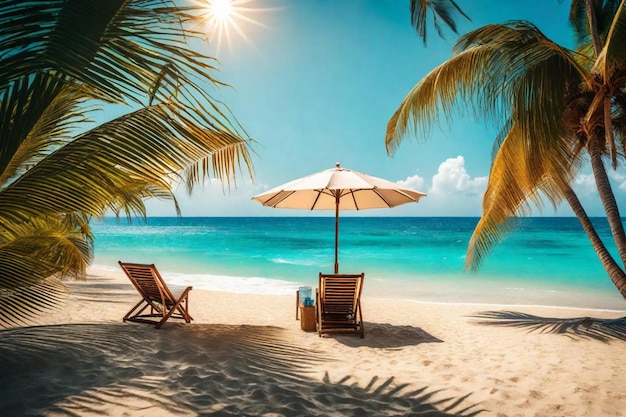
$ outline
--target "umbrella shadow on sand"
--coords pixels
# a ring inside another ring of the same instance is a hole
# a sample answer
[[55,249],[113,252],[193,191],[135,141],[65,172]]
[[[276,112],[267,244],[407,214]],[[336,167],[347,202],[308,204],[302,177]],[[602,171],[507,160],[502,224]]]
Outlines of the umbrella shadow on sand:
[[529,332],[535,332],[564,335],[573,339],[577,338],[592,339],[607,343],[613,340],[617,340],[626,341],[626,317],[614,319],[607,319],[587,317],[567,318],[563,318],[543,317],[520,312],[510,311],[485,311],[470,316],[480,320],[475,323],[483,325],[513,327],[527,330]]
[[351,377],[317,379],[310,375],[322,363],[333,360],[324,353],[293,343],[284,329],[273,327],[229,325],[171,325],[159,331],[139,324],[70,324],[64,325],[18,328],[0,331],[0,414],[29,416],[46,414],[63,415],[162,415],[253,416],[271,415],[279,416],[366,415],[390,416],[409,415],[425,413],[432,416],[474,416],[484,412],[466,396],[453,398],[427,387],[413,387],[409,384],[396,382],[393,377],[374,377],[365,387],[351,382]]

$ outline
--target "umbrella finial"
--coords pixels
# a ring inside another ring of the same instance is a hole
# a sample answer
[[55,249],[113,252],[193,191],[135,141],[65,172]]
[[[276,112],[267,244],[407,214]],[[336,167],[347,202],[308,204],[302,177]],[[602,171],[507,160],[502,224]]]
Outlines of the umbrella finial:
[[336,167],[337,169],[341,168],[340,165],[340,163],[338,162],[336,162]]

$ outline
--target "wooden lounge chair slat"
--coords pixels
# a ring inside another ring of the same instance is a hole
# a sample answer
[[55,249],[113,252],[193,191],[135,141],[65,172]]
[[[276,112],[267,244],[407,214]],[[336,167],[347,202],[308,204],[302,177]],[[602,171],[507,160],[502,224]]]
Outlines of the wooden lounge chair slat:
[[358,333],[364,338],[364,330],[360,305],[360,300],[364,278],[364,274],[325,274],[319,273],[319,284],[316,296],[317,310],[317,326],[319,335],[330,333]]
[[[163,279],[154,264],[144,264],[126,263],[119,261],[118,263],[142,298],[124,317],[122,321],[133,321],[154,324],[156,328],[160,328],[169,318],[182,319],[189,324],[193,319],[188,311],[189,303],[188,296],[192,286],[168,286]],[[144,313],[149,308],[148,312]]]

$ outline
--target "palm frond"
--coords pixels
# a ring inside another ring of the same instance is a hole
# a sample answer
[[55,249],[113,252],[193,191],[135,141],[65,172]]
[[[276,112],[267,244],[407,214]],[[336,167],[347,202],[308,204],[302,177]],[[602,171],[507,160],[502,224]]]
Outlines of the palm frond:
[[189,27],[204,12],[200,6],[178,8],[169,1],[155,0],[112,1],[105,4],[96,0],[54,0],[29,2],[6,1],[0,7],[0,51],[7,51],[0,59],[0,92],[14,80],[42,71],[56,74],[59,79],[86,86],[82,92],[88,97],[113,102],[126,102],[144,105],[154,101],[179,103],[196,110],[196,116],[208,121],[217,129],[227,130],[238,135],[241,128],[225,106],[209,94],[211,90],[224,84],[212,77],[215,60],[192,49],[189,44],[205,36]]
[[58,307],[65,299],[67,295],[67,288],[56,277],[49,277],[31,285],[12,289],[0,288],[0,304],[3,306],[0,309],[0,327],[8,327],[28,323],[37,316]]
[[443,37],[443,32],[439,20],[443,21],[454,33],[458,33],[454,16],[457,13],[468,20],[471,20],[457,4],[454,0],[411,0],[410,6],[411,18],[411,23],[414,27],[426,45],[427,39],[427,20],[428,10],[432,11],[433,24],[437,31],[439,36]]
[[92,250],[92,236],[88,225],[77,222],[77,215],[70,219],[63,216],[53,217],[34,217],[25,222],[13,224],[3,227],[0,236],[0,250],[3,258],[2,267],[3,271],[0,275],[0,288],[10,288],[24,286],[51,275],[58,274],[62,276],[68,275],[80,278],[84,278],[86,266],[91,262]]
[[[173,200],[179,214],[179,208],[171,192],[175,181],[186,181],[190,188],[207,177],[213,175],[223,182],[235,181],[238,169],[252,171],[248,136],[225,104],[212,95],[212,90],[225,85],[213,77],[216,59],[198,52],[195,43],[205,36],[192,27],[205,11],[201,5],[178,7],[174,0],[114,0],[103,2],[96,0],[7,0],[0,3],[0,153],[0,291],[12,301],[0,304],[0,317],[28,317],[54,297],[46,298],[46,290],[55,291],[45,280],[52,276],[83,276],[93,254],[89,218],[102,216],[108,210],[128,216],[146,216],[145,199],[154,197]],[[110,103],[128,106],[128,113],[95,127],[86,115]]]
[[462,98],[473,96],[474,91],[478,88],[476,84],[481,82],[481,74],[486,74],[475,67],[478,65],[484,67],[495,50],[485,47],[483,48],[474,48],[458,55],[436,68],[427,75],[409,92],[388,123],[385,141],[388,154],[393,154],[409,131],[417,136],[428,136],[432,126],[439,118],[441,113],[445,116],[451,115],[454,108]]
[[598,30],[600,34],[602,41],[605,42],[607,38],[615,17],[618,12],[619,14],[619,9],[623,7],[623,0],[601,0],[603,1],[596,0],[597,4],[595,8],[596,12],[598,16]]
[[41,73],[38,73],[31,77],[24,77],[11,83],[5,91],[0,93],[3,99],[0,105],[0,114],[3,119],[0,125],[0,136],[4,139],[0,151],[0,189],[35,165],[50,152],[70,140],[73,126],[88,121],[85,115],[89,109],[85,105],[78,107],[83,101],[82,96],[76,89],[67,86],[56,77]]
[[[584,43],[588,41],[589,37],[589,28],[587,16],[586,11],[586,4],[585,0],[571,0],[569,15],[569,21],[573,28],[579,45]],[[559,0],[560,4],[563,0]]]
[[427,135],[429,127],[438,116],[450,117],[453,108],[461,102],[471,107],[477,117],[481,116],[492,121],[504,120],[503,128],[496,141],[488,186],[483,199],[483,214],[470,241],[466,261],[468,267],[475,269],[508,229],[507,221],[512,217],[530,214],[530,203],[542,209],[545,196],[555,205],[562,201],[564,188],[577,168],[571,138],[575,136],[564,116],[570,104],[567,92],[576,89],[582,83],[589,82],[587,74],[574,58],[572,53],[549,40],[534,25],[521,21],[513,21],[503,25],[490,25],[472,32],[460,38],[455,47],[457,55],[428,74],[410,93],[389,122],[386,141],[389,152],[393,152],[408,129]]
[[[565,105],[562,86],[566,82],[586,80],[586,72],[574,59],[571,52],[550,41],[533,25],[526,22],[515,21],[502,25],[489,25],[461,37],[455,47],[456,55],[432,71],[417,84],[403,101],[388,123],[385,141],[388,153],[393,154],[409,130],[416,135],[428,136],[433,123],[442,116],[448,119],[453,113],[453,109],[461,103],[473,109],[475,116],[496,123],[512,116],[535,134],[543,134],[547,137],[552,138],[559,126],[558,111],[552,103],[557,103],[562,109]],[[530,108],[536,108],[536,112],[526,112]],[[545,77],[556,84],[548,83]],[[567,77],[557,75],[565,73]]]
[[0,236],[0,310],[0,326],[20,324],[47,310],[58,306],[65,299],[66,287],[58,281],[57,277],[68,276],[84,278],[87,265],[90,263],[93,250],[92,237],[87,225],[78,221],[79,215],[72,218],[57,217],[51,218],[32,218],[28,221],[4,227]]
[[519,124],[514,124],[501,144],[492,162],[487,188],[483,197],[483,212],[469,242],[466,257],[466,267],[474,270],[478,268],[482,261],[510,230],[510,218],[531,215],[531,203],[536,207],[543,209],[543,197],[548,197],[554,207],[563,199],[563,189],[570,180],[578,166],[573,164],[569,140],[563,139],[560,145],[548,149],[542,154],[526,154],[529,139]]
[[[614,73],[618,68],[622,69],[626,68],[626,51],[624,47],[626,43],[626,3],[622,0],[618,10],[616,12],[603,48],[594,66],[593,71],[600,74],[605,82],[609,82]],[[623,83],[619,88],[624,86]]]
[[176,215],[182,215],[180,208],[176,199],[172,192],[171,188],[163,188],[165,187],[138,181],[134,181],[133,183],[119,186],[114,191],[115,196],[113,200],[108,202],[107,208],[118,218],[124,216],[130,224],[133,218],[146,218],[148,214],[145,205],[145,200],[150,199],[156,199],[170,201],[174,204]]
[[[590,33],[589,10],[587,10],[587,2],[584,0],[572,0],[569,13],[569,21],[575,33],[578,46],[590,43]],[[611,24],[611,21],[622,0],[592,0],[593,13],[596,15],[596,29],[603,40],[605,38]]]
[[[137,111],[96,127],[53,153],[7,187],[0,195],[0,217],[5,222],[21,222],[43,213],[49,214],[79,212],[101,217],[111,201],[121,202],[117,196],[134,185],[141,185],[145,197],[148,193],[146,185],[153,184],[153,190],[171,190],[169,178],[175,173],[182,171],[198,161],[216,154],[219,162],[215,167],[218,178],[232,173],[238,156],[247,160],[248,156],[245,144],[240,138],[220,132],[197,128],[166,105],[155,105]],[[224,157],[223,150],[227,148],[232,151]],[[30,200],[29,204],[22,205],[26,198]]]

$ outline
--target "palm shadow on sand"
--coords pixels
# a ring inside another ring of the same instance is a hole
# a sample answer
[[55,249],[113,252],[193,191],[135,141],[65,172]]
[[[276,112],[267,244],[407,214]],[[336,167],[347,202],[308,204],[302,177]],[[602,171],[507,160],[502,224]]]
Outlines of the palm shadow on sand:
[[[385,416],[405,416],[426,414],[430,416],[475,416],[484,411],[468,400],[469,395],[453,398],[425,387],[415,387],[386,378],[374,377],[366,387],[351,382],[349,376],[334,380],[328,375],[321,381],[311,376],[313,365],[333,359],[325,354],[293,343],[285,334],[284,329],[274,327],[196,324],[192,325],[173,324],[157,332],[150,326],[121,324],[79,324],[17,328],[0,331],[0,415],[96,415],[110,413],[113,406],[121,407],[127,415],[154,415],[259,416],[271,413],[280,416],[370,415]],[[136,326],[130,332],[128,326]]]
[[481,319],[475,323],[483,325],[512,327],[529,330],[527,332],[537,332],[564,335],[573,338],[577,338],[592,339],[607,343],[614,340],[626,341],[626,317],[614,319],[605,319],[588,317],[564,318],[543,317],[520,312],[510,311],[487,311],[473,314],[472,318]]

